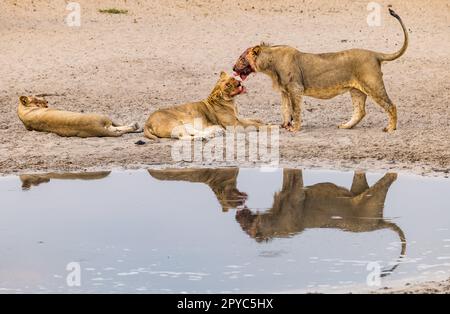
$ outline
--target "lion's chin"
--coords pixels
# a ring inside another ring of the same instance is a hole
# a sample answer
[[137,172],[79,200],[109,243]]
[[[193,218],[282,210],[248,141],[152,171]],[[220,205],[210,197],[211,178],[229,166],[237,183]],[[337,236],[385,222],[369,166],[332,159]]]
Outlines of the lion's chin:
[[243,87],[242,85],[240,86],[232,93],[229,95],[232,97],[242,94],[246,93],[247,91],[247,90],[244,85]]

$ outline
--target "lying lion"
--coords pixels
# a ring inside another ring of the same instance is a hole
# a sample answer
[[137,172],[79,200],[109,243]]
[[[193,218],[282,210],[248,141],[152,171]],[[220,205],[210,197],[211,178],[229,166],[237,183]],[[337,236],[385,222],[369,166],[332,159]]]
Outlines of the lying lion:
[[401,19],[393,10],[389,9],[390,14],[400,22],[404,35],[404,43],[398,52],[389,54],[360,49],[354,49],[333,53],[314,54],[301,52],[291,47],[282,45],[272,46],[263,44],[249,48],[240,56],[233,69],[243,80],[253,72],[261,72],[267,74],[272,80],[274,88],[281,92],[281,102],[283,122],[282,126],[290,131],[300,131],[301,123],[300,115],[302,96],[308,96],[321,99],[328,99],[349,91],[353,102],[353,115],[349,121],[340,125],[340,128],[349,129],[358,124],[365,115],[365,103],[368,95],[386,111],[389,117],[389,124],[383,131],[392,132],[397,128],[397,112],[396,107],[387,94],[383,81],[381,67],[382,62],[395,60],[404,54],[408,45],[408,36],[406,28]]
[[238,117],[238,111],[233,98],[246,91],[242,83],[224,72],[220,72],[220,77],[208,98],[202,101],[180,105],[179,106],[158,110],[151,114],[146,123],[144,129],[145,136],[150,139],[165,138],[191,139],[198,138],[207,138],[229,126],[237,127],[240,126],[244,127],[253,126],[257,128],[264,126],[261,121],[252,119],[242,119]]
[[19,100],[18,115],[28,131],[32,131],[51,132],[66,137],[118,137],[126,133],[136,132],[139,128],[137,123],[126,126],[121,126],[113,122],[107,116],[96,114],[87,114],[64,111],[48,108],[48,101],[35,97],[20,96]]

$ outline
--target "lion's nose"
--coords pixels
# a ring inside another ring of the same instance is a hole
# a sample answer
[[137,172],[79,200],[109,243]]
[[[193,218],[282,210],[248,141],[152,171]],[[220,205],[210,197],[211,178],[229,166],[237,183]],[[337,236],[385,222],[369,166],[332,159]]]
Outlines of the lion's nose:
[[237,69],[236,65],[234,65],[233,70],[235,73],[237,70],[236,67]]

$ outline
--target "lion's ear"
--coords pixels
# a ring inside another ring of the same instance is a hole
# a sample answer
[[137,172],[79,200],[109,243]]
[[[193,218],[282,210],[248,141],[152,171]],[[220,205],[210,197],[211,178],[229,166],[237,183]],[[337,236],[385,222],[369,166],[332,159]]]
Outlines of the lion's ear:
[[226,72],[222,71],[220,73],[220,79],[226,79],[228,76]]
[[28,97],[24,96],[20,96],[19,99],[20,103],[25,106],[26,105],[28,104]]
[[255,46],[254,48],[253,46],[252,53],[256,56],[258,56],[260,54],[261,50],[261,46]]

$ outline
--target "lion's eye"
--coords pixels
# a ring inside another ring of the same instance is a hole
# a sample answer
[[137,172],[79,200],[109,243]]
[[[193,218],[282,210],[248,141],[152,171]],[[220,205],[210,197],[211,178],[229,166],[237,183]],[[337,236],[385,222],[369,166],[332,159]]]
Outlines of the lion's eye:
[[232,87],[231,83],[226,83],[226,87],[230,88],[231,87]]

